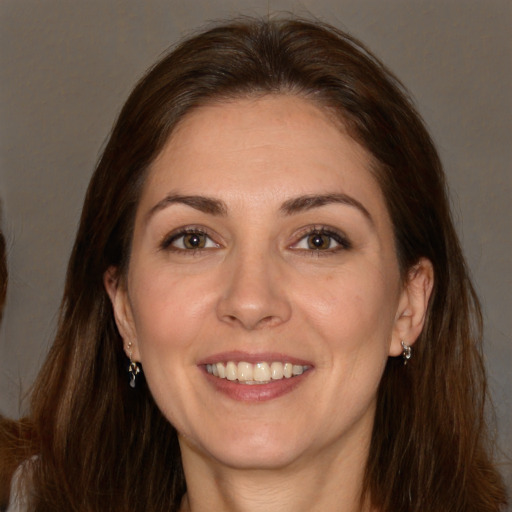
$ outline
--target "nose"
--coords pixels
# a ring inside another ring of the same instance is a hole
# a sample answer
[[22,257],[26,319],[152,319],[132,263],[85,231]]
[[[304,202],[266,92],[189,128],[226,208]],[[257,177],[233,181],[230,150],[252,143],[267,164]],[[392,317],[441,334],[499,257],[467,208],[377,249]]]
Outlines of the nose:
[[279,325],[288,321],[291,315],[291,306],[286,293],[286,280],[280,268],[280,262],[273,260],[272,255],[261,254],[241,254],[235,255],[226,262],[228,276],[223,285],[222,292],[217,305],[217,315],[220,320],[227,323],[240,326],[247,330],[253,330],[265,327],[271,327]]

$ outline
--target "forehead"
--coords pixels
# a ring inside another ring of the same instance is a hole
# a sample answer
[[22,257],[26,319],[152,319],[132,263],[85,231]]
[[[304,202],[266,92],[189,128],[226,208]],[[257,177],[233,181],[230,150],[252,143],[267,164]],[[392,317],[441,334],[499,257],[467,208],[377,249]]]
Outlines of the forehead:
[[290,176],[298,187],[322,186],[328,187],[333,178],[349,182],[351,177],[357,179],[373,189],[377,185],[370,171],[371,158],[367,151],[348,135],[341,124],[313,102],[296,96],[278,95],[269,95],[264,97],[239,99],[225,102],[218,102],[197,108],[183,118],[174,130],[161,152],[152,164],[145,188],[156,190],[160,187],[203,187],[207,183],[210,189],[226,187],[225,178],[239,185],[265,182],[269,187],[280,177],[283,181]]

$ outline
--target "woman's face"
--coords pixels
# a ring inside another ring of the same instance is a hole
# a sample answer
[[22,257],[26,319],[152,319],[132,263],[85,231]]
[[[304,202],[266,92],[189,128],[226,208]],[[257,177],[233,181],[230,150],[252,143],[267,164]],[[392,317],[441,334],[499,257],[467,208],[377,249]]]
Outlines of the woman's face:
[[409,312],[408,291],[401,284],[390,219],[380,189],[369,171],[369,155],[311,102],[291,96],[269,96],[257,99],[244,99],[198,108],[181,122],[152,166],[137,210],[131,257],[126,281],[117,288],[107,283],[126,348],[130,341],[133,358],[142,364],[151,393],[163,414],[178,430],[183,451],[191,450],[205,458],[234,467],[277,467],[299,461],[307,462],[322,453],[339,454],[366,450],[373,423],[377,388],[389,355],[399,355]]

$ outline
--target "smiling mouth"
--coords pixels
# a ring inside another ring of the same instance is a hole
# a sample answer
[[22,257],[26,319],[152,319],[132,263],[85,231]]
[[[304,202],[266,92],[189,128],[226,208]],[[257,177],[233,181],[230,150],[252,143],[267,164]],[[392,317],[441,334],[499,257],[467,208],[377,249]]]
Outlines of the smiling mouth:
[[205,365],[207,373],[221,379],[225,379],[231,381],[237,381],[242,384],[267,384],[273,381],[288,379],[301,375],[311,368],[307,365],[297,365],[287,362],[281,362],[277,361],[271,362],[261,362],[254,364],[243,361],[237,363],[233,361],[228,361]]

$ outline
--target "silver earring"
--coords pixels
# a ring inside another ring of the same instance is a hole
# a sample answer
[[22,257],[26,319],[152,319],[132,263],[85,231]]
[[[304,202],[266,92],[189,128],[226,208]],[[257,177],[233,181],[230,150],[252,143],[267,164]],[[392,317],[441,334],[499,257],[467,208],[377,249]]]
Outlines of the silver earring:
[[412,348],[403,341],[401,341],[401,344],[403,349],[402,356],[404,363],[404,365],[407,365],[408,361],[411,359],[412,355]]
[[131,388],[135,388],[136,386],[136,376],[141,372],[140,367],[138,363],[132,360],[132,353],[131,349],[132,345],[132,342],[128,342],[128,347],[130,363],[128,369],[129,374],[130,372],[130,382],[129,384]]

